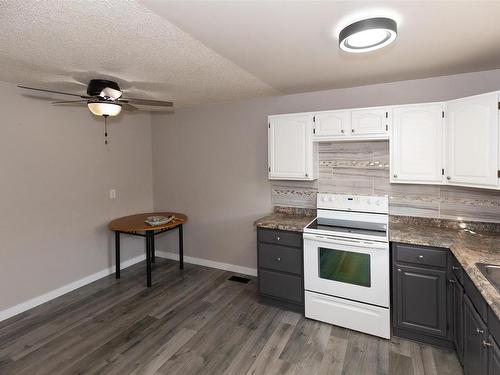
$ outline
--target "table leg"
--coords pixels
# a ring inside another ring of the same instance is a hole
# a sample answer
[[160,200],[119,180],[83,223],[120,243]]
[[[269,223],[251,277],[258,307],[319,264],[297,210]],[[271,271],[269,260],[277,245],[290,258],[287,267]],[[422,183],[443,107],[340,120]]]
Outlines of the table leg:
[[183,227],[182,223],[179,227],[179,265],[180,269],[182,269],[184,268],[183,255]]
[[115,273],[116,279],[120,279],[120,233],[117,231],[115,231],[115,255],[116,269]]
[[155,263],[155,242],[154,231],[152,231],[151,242],[151,253],[152,263]]
[[151,239],[152,235],[151,235],[150,231],[146,231],[146,257],[147,277],[147,287],[151,287]]

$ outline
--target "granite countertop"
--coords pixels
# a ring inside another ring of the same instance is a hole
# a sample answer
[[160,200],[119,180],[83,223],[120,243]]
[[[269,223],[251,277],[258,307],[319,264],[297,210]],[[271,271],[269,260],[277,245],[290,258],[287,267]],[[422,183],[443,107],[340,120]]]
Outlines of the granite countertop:
[[304,227],[308,225],[314,218],[314,216],[299,215],[276,212],[272,214],[259,219],[253,224],[258,227],[263,228],[284,230],[289,231],[302,232]]
[[441,247],[450,249],[481,294],[496,315],[500,320],[500,293],[483,275],[474,263],[485,263],[500,264],[500,233],[496,228],[493,232],[494,225],[476,225],[456,222],[455,226],[439,226],[425,220],[415,220],[407,221],[391,217],[390,230],[390,241],[419,245]]

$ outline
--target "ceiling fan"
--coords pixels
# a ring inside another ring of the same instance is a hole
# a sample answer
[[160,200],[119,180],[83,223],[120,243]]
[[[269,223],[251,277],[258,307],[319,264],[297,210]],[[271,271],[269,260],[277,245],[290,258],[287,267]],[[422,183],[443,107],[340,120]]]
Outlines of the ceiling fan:
[[107,144],[107,117],[112,116],[116,116],[120,113],[122,109],[129,111],[140,110],[140,106],[169,107],[173,107],[173,102],[156,100],[131,98],[123,97],[122,91],[117,83],[111,80],[97,79],[91,79],[87,88],[86,95],[77,94],[24,86],[20,85],[18,87],[23,89],[77,97],[80,99],[75,100],[53,101],[53,105],[79,104],[86,105],[91,112],[97,116],[103,116],[105,120],[105,144]]

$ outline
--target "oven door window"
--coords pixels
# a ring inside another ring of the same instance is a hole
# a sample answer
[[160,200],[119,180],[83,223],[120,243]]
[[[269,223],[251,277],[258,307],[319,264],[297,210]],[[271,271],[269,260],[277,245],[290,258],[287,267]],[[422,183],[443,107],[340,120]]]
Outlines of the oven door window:
[[357,285],[368,287],[371,287],[370,259],[370,255],[368,254],[337,250],[329,248],[325,248],[319,247],[319,277],[321,278]]

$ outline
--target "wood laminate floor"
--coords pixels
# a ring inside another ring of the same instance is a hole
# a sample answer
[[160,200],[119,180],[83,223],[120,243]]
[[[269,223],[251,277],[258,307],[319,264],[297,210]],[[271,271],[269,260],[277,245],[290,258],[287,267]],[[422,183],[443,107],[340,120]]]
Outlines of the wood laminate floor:
[[338,327],[306,319],[302,315],[262,304],[257,301],[255,280],[245,284],[227,280],[234,273],[186,264],[184,271],[179,271],[177,262],[159,259],[154,267],[153,288],[145,289],[145,264],[141,263],[122,271],[122,279],[117,282],[112,275],[10,319],[0,323],[0,374],[181,374],[382,374],[461,374],[462,370],[454,353],[406,340],[395,338],[389,341]]

